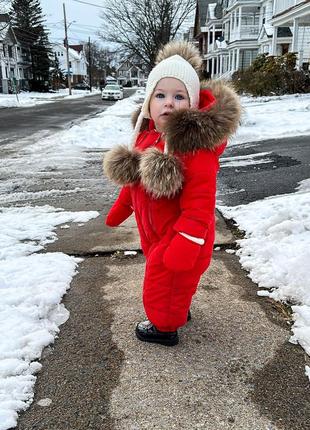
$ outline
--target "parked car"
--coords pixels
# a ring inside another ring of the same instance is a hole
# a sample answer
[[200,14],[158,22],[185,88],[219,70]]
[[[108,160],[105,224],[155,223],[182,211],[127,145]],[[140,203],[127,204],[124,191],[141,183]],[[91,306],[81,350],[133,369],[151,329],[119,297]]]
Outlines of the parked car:
[[102,91],[102,100],[119,100],[123,99],[123,92],[119,85],[111,84],[112,85],[108,84]]
[[84,83],[78,83],[72,86],[73,89],[84,90],[90,90],[90,86],[88,84]]
[[137,102],[143,102],[145,98],[145,88],[138,88],[134,95],[134,100]]

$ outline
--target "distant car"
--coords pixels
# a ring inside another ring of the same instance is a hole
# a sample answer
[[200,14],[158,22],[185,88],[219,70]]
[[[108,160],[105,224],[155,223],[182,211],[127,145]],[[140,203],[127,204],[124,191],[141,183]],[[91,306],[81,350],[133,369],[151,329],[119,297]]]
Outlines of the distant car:
[[108,84],[102,91],[102,100],[119,100],[123,99],[123,92],[119,85],[113,84]]
[[82,90],[90,90],[90,86],[87,84],[83,83],[79,83],[77,84],[76,84],[72,87],[73,89]]
[[143,102],[145,98],[145,88],[141,88],[137,89],[137,90],[134,95],[134,100],[137,102]]

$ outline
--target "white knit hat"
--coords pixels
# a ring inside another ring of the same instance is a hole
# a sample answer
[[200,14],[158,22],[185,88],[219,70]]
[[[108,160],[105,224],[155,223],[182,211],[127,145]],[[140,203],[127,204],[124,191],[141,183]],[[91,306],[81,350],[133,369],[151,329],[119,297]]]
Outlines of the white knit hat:
[[141,111],[144,118],[150,118],[149,105],[152,94],[157,84],[161,79],[169,77],[178,79],[185,85],[190,99],[190,107],[194,108],[198,107],[199,101],[199,97],[200,83],[199,78],[195,70],[188,61],[187,61],[179,55],[174,55],[162,61],[153,68],[149,75],[146,87],[146,95]]
[[150,99],[157,84],[161,79],[170,77],[180,80],[185,86],[189,96],[191,108],[197,108],[199,104],[200,81],[196,71],[189,62],[179,55],[173,55],[161,61],[154,67],[150,73],[147,81],[145,98],[134,131],[133,144],[140,130],[143,118],[151,119],[149,109]]

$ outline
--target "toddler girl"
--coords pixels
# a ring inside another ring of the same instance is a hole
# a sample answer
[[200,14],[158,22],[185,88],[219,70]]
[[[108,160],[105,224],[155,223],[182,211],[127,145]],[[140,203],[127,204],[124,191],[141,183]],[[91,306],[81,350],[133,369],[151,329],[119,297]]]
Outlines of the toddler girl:
[[220,82],[205,81],[200,83],[198,73],[203,62],[197,49],[187,42],[170,42],[158,53],[156,65],[148,77],[145,99],[140,112],[135,116],[135,126],[132,150],[120,145],[107,153],[104,160],[104,169],[107,176],[122,188],[106,219],[106,224],[112,227],[117,226],[134,212],[146,261],[143,289],[143,303],[148,320],[136,325],[136,335],[139,340],[171,346],[177,344],[179,340],[177,329],[187,323],[192,297],[196,290],[201,276],[210,264],[215,234],[215,214],[216,178],[219,167],[218,158],[225,149],[227,138],[235,132],[240,118],[240,107],[238,98],[232,89]]

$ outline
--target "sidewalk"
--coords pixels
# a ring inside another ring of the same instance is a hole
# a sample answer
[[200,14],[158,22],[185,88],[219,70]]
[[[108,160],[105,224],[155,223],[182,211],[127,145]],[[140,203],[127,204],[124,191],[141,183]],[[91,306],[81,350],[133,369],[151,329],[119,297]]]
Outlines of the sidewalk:
[[[138,249],[139,243],[134,221],[130,220],[119,229],[107,229],[100,217],[81,227],[72,227],[68,230],[59,230],[59,240],[48,247],[48,251],[60,251],[85,257],[63,303],[70,312],[70,319],[61,328],[60,335],[55,344],[45,350],[42,370],[38,377],[35,400],[29,410],[20,416],[18,430],[148,430],[193,429],[216,430],[224,429],[249,430],[305,430],[310,428],[310,395],[308,381],[304,373],[304,351],[289,343],[290,331],[280,306],[256,295],[256,288],[241,268],[236,256],[225,251],[235,241],[222,218],[218,215],[216,245],[222,247],[215,253],[210,269],[202,278],[192,305],[192,321],[180,330],[180,344],[172,348],[141,343],[134,336],[135,323],[145,318],[140,296],[144,267],[144,259],[141,253],[126,258],[121,250]],[[41,399],[51,399],[42,403],[50,406],[40,406]]]

